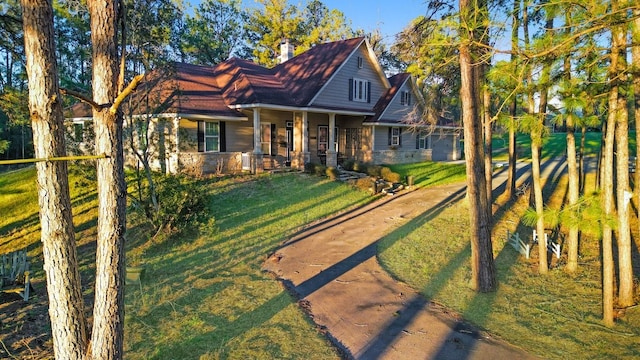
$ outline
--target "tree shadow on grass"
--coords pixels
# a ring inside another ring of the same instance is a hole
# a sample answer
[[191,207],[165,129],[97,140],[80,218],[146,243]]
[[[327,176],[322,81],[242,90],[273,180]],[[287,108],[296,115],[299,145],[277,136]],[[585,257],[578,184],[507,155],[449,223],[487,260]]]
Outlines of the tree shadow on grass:
[[[420,310],[424,309],[429,305],[429,301],[421,296],[415,296],[400,313],[401,315],[388,324],[384,331],[376,335],[376,336],[358,358],[363,359],[378,359],[402,333],[404,329],[413,319]],[[478,341],[482,340],[481,332],[461,321],[451,325],[451,331],[442,342],[434,358],[443,359],[465,359],[471,355]],[[470,245],[468,244],[451,257],[449,261],[440,268],[437,273],[432,275],[428,284],[424,287],[431,294],[435,294],[443,290],[456,270],[468,264],[471,252]],[[476,326],[482,326],[493,310],[491,305],[495,299],[496,293],[476,294],[468,305],[468,309],[474,309],[475,314],[474,321]],[[495,259],[497,271],[498,280],[502,281],[510,275],[518,257],[517,253],[506,243]],[[553,182],[563,170],[562,164],[558,163],[551,169],[544,169],[550,166],[555,162],[544,162],[543,168]],[[437,214],[433,214],[417,219],[416,223],[404,225],[414,229],[434,218]],[[530,165],[518,169],[516,173],[518,178],[526,177],[530,170]],[[511,206],[515,201],[509,201],[503,208],[503,212],[499,212],[496,216],[504,217],[504,208]],[[494,192],[499,194],[505,188],[503,183],[494,188]],[[380,253],[393,244],[386,242]],[[404,229],[398,229],[394,232],[402,233]],[[394,238],[392,234],[387,238]],[[493,176],[501,175],[499,172]],[[463,319],[466,313],[462,313]]]

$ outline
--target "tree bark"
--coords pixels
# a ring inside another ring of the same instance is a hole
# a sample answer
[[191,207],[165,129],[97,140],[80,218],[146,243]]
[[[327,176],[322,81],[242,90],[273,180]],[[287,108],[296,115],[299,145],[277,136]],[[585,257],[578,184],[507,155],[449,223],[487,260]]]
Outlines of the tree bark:
[[[492,150],[493,152],[492,141],[492,137],[493,131],[492,127],[490,103],[491,95],[486,84],[482,87],[483,101],[483,116],[484,138],[484,151],[485,175],[488,209],[489,213],[492,214],[492,204],[493,200],[492,193],[493,185],[492,181],[493,177]],[[486,71],[483,71],[482,78],[484,79],[486,75]],[[484,65],[487,69],[488,66]]]
[[[546,274],[548,271],[547,246],[546,241],[544,219],[543,214],[544,210],[541,175],[540,173],[542,133],[544,125],[544,120],[543,115],[536,115],[535,106],[532,66],[530,64],[527,70],[528,97],[527,95],[528,113],[532,118],[537,116],[537,119],[530,129],[532,161],[531,166],[532,170],[533,186],[532,190],[533,194],[535,210],[537,215],[536,230],[538,237],[538,256],[539,274]],[[526,49],[530,49],[528,7],[528,3],[523,12],[523,23],[525,46]],[[541,98],[539,112],[544,114],[543,103]],[[545,70],[548,65],[545,64]]]
[[634,191],[636,195],[638,211],[637,215],[640,215],[640,140],[640,69],[640,9],[634,9],[633,14],[635,19],[632,24],[632,66],[631,73],[633,77],[634,105],[633,107],[634,113],[636,136],[636,154],[634,180]]
[[[41,240],[43,244],[44,268],[46,276],[54,353],[56,358],[75,359],[82,359],[87,346],[86,324],[78,265],[69,191],[67,164],[62,161],[46,161],[36,163],[41,227]],[[55,54],[53,22],[53,11],[51,2],[44,0],[22,0],[23,24],[29,93],[29,105],[33,131],[35,154],[37,158],[59,157],[66,155],[62,106],[59,90],[58,72]]]
[[[608,78],[610,79],[610,87],[608,97],[608,115],[606,125],[606,132],[604,135],[604,147],[602,157],[601,182],[602,200],[604,213],[602,243],[603,321],[606,326],[611,327],[614,325],[614,267],[612,243],[613,243],[613,230],[609,223],[609,219],[614,217],[615,210],[614,205],[613,175],[614,149],[614,141],[616,121],[618,114],[618,106],[619,88],[617,79],[619,70],[618,65],[619,57],[618,55],[619,51],[617,37],[615,34],[617,31],[616,26],[612,26],[612,39],[611,55]],[[615,11],[618,5],[618,1],[612,1],[612,11]]]
[[[621,308],[634,305],[634,281],[632,259],[632,249],[630,228],[629,203],[631,196],[629,192],[629,173],[628,128],[628,112],[626,96],[626,91],[618,91],[615,132],[616,160],[616,199],[618,222],[617,234],[618,268],[619,279],[618,304]],[[613,41],[619,51],[616,53],[612,52],[612,57],[617,56],[617,71],[618,75],[615,81],[619,82],[621,87],[627,87],[626,40],[627,34],[626,27],[615,26],[612,33]]]
[[[480,64],[472,58],[472,52],[476,29],[461,26],[462,37],[460,47],[461,91],[462,115],[464,127],[467,180],[467,198],[469,202],[470,231],[471,235],[471,249],[472,285],[477,291],[484,292],[494,291],[497,286],[496,273],[492,249],[489,206],[487,197],[483,157],[483,147],[482,124],[479,103],[480,90],[477,86],[480,73],[479,68]],[[472,12],[477,10],[466,0],[461,0],[459,4],[463,24],[470,24],[464,20],[473,18]]]
[[[568,205],[571,210],[576,206],[579,200],[580,190],[580,176],[578,170],[578,166],[576,152],[575,129],[575,115],[572,109],[565,117],[566,130],[568,177],[569,177],[568,190]],[[572,224],[569,228],[569,233],[567,239],[567,261],[566,272],[573,273],[577,271],[578,263],[579,241],[579,230],[578,226]],[[571,54],[566,54],[564,58],[563,69],[566,82],[569,85],[571,78]],[[570,35],[571,29],[570,22],[572,18],[568,9],[565,15],[566,23],[566,33]]]
[[[517,94],[514,93],[513,98],[510,104],[509,109],[510,114],[508,134],[508,168],[507,181],[504,194],[506,195],[506,198],[511,199],[515,193],[516,185],[516,165],[517,157],[516,134],[517,99]],[[512,55],[511,56],[510,61],[515,65],[518,60],[516,54],[519,47],[518,43],[519,41],[518,34],[520,26],[520,8],[521,0],[514,0],[513,4],[511,44]]]
[[102,108],[94,108],[93,115],[95,126],[95,145],[97,154],[106,154],[107,158],[97,162],[98,194],[98,211],[96,273],[94,316],[90,354],[92,359],[119,359],[123,358],[124,290],[124,237],[126,226],[126,188],[124,180],[124,173],[122,116],[115,103],[118,93],[118,75],[117,28],[120,4],[113,0],[89,0],[88,5],[91,21],[91,35],[93,50],[93,98],[96,103],[110,105]]

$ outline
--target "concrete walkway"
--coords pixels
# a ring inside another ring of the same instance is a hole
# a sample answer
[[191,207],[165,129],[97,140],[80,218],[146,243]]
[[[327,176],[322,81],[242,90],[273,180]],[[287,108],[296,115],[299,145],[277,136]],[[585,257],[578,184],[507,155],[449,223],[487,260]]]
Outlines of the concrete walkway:
[[[295,292],[314,320],[343,351],[346,358],[369,359],[530,359],[535,357],[477,330],[443,308],[428,301],[410,287],[391,278],[378,264],[376,256],[377,242],[386,234],[416,217],[433,214],[465,196],[465,185],[459,183],[449,185],[411,191],[384,198],[363,207],[310,226],[290,240],[265,262],[264,269],[273,273]],[[500,185],[502,180],[494,181],[494,185]]]

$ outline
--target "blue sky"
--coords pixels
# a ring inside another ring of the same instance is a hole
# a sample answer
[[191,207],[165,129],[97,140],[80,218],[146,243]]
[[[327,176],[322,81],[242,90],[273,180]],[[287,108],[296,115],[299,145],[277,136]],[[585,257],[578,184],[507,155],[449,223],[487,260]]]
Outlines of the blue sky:
[[[369,33],[379,27],[384,37],[387,44],[391,44],[394,40],[395,35],[407,26],[415,18],[426,13],[426,0],[321,0],[324,5],[331,9],[337,9],[343,12],[346,18],[351,21],[353,29],[362,29]],[[289,0],[289,3],[302,7],[309,1],[307,0]],[[258,5],[254,0],[243,0],[243,5],[251,7]],[[195,7],[201,0],[187,0]]]
[[395,34],[399,32],[409,24],[415,18],[426,13],[426,7],[425,0],[321,0],[329,9],[337,9],[343,12],[346,18],[351,20],[354,29],[362,29],[368,32],[372,31],[379,27],[385,37],[387,44],[392,42]]

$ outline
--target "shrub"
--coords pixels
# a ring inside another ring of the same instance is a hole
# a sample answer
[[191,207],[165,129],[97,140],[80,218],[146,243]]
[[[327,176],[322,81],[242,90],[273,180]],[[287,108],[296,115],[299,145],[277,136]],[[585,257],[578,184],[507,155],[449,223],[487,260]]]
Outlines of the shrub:
[[325,176],[327,167],[325,165],[319,164],[315,164],[314,169],[314,173],[318,176]]
[[352,171],[354,170],[355,160],[351,159],[346,159],[348,160],[344,160],[342,164],[343,169],[350,171]]
[[329,167],[327,168],[326,169],[326,174],[331,180],[335,180],[338,179],[340,174],[337,168],[333,167]]
[[304,172],[308,174],[313,174],[315,171],[316,164],[309,162],[308,162],[304,164]]
[[150,195],[148,186],[142,188],[143,196],[138,199],[139,208],[143,209],[146,216],[156,231],[156,236],[163,232],[171,234],[192,226],[196,226],[206,218],[208,201],[208,192],[205,186],[201,184],[196,180],[186,176],[166,175],[162,175],[154,174],[153,180],[157,199],[157,206],[154,205]]
[[367,177],[363,178],[360,178],[355,181],[355,186],[360,189],[368,191],[374,191],[373,187],[374,183],[371,178]]
[[367,164],[357,161],[356,161],[353,166],[353,171],[364,173],[367,173]]
[[381,177],[385,180],[389,182],[395,183],[399,183],[401,180],[401,175],[392,171],[390,168],[386,167],[382,167],[381,170]]
[[381,177],[382,166],[378,165],[370,165],[372,166],[368,166],[367,169],[366,173],[371,176],[377,177]]

